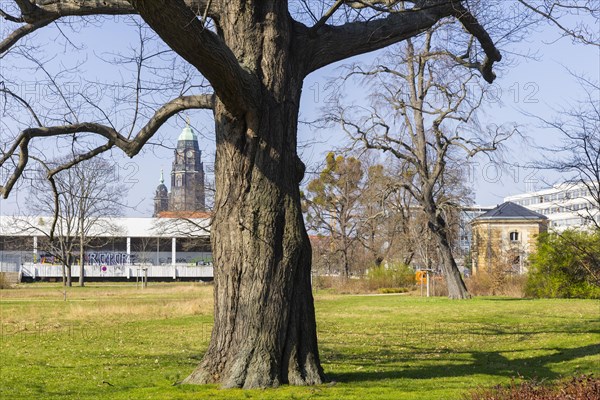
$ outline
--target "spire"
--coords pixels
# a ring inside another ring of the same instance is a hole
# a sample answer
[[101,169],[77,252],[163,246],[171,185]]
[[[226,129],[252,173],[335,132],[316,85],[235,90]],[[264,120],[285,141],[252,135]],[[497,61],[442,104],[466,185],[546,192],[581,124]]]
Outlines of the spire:
[[189,117],[186,117],[186,125],[182,131],[178,138],[178,141],[197,141],[197,137],[190,125],[190,121]]
[[164,175],[163,170],[161,167],[160,182],[161,185],[164,184]]

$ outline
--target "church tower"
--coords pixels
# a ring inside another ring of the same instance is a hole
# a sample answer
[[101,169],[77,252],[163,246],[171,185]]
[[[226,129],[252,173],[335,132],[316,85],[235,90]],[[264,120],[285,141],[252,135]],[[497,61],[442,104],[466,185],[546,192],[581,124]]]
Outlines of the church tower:
[[177,146],[174,152],[174,160],[172,165],[171,180],[171,190],[168,202],[168,209],[173,212],[182,211],[205,211],[204,171],[201,159],[201,152],[198,145],[197,136],[188,123],[182,131],[178,139]]
[[154,202],[154,210],[153,217],[157,217],[161,211],[168,211],[168,206],[169,196],[167,187],[164,184],[164,180],[163,171],[161,170],[160,184],[158,185],[155,193]]

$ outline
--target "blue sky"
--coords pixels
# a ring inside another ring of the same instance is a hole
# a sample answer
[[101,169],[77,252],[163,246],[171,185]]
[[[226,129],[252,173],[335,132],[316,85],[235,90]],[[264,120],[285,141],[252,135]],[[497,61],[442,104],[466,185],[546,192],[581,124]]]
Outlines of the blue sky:
[[[504,197],[530,190],[542,189],[565,178],[551,171],[540,171],[532,165],[537,162],[556,155],[542,152],[539,147],[556,145],[560,142],[557,132],[541,127],[539,121],[525,114],[531,114],[550,120],[556,115],[556,110],[574,103],[583,95],[577,80],[568,71],[582,75],[600,82],[600,48],[573,43],[570,39],[555,40],[558,36],[556,29],[550,26],[543,26],[527,42],[515,45],[512,51],[525,53],[530,50],[536,53],[535,59],[515,57],[510,60],[517,65],[502,69],[493,85],[497,100],[484,104],[480,122],[509,123],[517,123],[526,140],[510,140],[501,154],[505,164],[499,165],[481,157],[474,160],[467,166],[475,195],[475,203],[483,205],[493,205],[501,203]],[[327,84],[327,77],[336,76],[335,66],[311,74],[305,82],[300,115],[310,115],[318,112],[313,96],[313,89]],[[317,144],[303,151],[303,157],[309,164],[318,163],[328,150],[337,146],[345,138],[334,131],[315,133]],[[314,136],[301,126],[300,137],[309,140]],[[600,93],[596,93],[596,97],[600,103]],[[360,57],[368,60],[369,56]]]
[[[486,117],[480,117],[484,123],[487,118],[496,122],[516,122],[522,127],[521,131],[529,137],[530,145],[518,140],[508,145],[504,157],[508,164],[501,167],[490,164],[483,158],[468,167],[473,173],[473,186],[478,204],[489,205],[500,203],[503,197],[530,189],[545,187],[549,183],[560,180],[558,176],[537,171],[527,165],[548,156],[536,150],[535,145],[547,145],[558,142],[555,133],[539,127],[536,121],[523,115],[522,111],[548,118],[555,114],[555,109],[575,100],[582,95],[574,78],[569,75],[567,69],[583,74],[600,81],[600,48],[573,44],[567,38],[551,43],[546,43],[557,37],[556,29],[546,25],[526,43],[520,43],[514,47],[520,51],[537,50],[537,60],[520,59],[518,64],[499,73],[494,86],[502,101],[485,105]],[[149,146],[133,159],[125,159],[119,151],[112,152],[120,166],[119,178],[129,189],[128,201],[131,207],[125,213],[132,216],[149,216],[152,212],[152,199],[162,168],[169,186],[169,175],[176,139],[184,125],[184,118],[173,118],[159,131],[155,142],[162,141],[162,145]],[[106,64],[94,58],[113,49],[118,42],[125,51],[134,40],[130,35],[133,29],[122,29],[123,20],[118,19],[110,23],[83,28],[77,35],[78,42],[85,47],[88,61],[85,65],[86,73],[92,75],[114,74]],[[299,128],[299,141],[304,144],[300,154],[310,170],[323,159],[326,152],[336,148],[345,139],[338,129],[317,131],[310,127],[301,124]],[[301,119],[311,120],[318,117],[327,95],[327,81],[337,74],[339,65],[334,65],[311,74],[305,81],[301,109]],[[187,112],[200,139],[200,146],[207,169],[211,171],[214,155],[214,140],[211,113],[204,111]],[[10,214],[17,210],[16,204],[23,203],[25,191],[17,189],[8,200],[0,200],[0,214]],[[44,43],[51,43],[61,38],[55,29],[41,30],[35,39]],[[370,60],[374,54],[361,56],[360,60]],[[1,69],[17,67],[4,62]],[[360,97],[361,93],[353,93],[352,96]],[[106,79],[119,79],[113,76]]]

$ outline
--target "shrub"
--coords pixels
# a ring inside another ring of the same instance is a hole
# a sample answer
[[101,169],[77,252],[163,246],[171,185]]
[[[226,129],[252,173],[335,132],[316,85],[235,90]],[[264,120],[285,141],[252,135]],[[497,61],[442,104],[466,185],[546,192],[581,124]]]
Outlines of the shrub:
[[534,380],[518,384],[513,381],[511,385],[507,387],[498,386],[491,389],[483,389],[475,390],[463,398],[466,400],[597,400],[600,396],[600,379],[584,375],[580,377],[576,377],[553,384],[544,384]]
[[534,297],[567,298],[600,298],[600,230],[593,232],[585,232],[569,230],[560,233],[543,234],[539,237],[537,250],[530,258],[531,266],[526,287],[526,295]]
[[332,281],[332,277],[330,276],[315,275],[312,279],[312,286],[313,288],[318,290],[331,289],[333,285]]
[[6,279],[4,273],[0,272],[0,289],[5,289],[10,287],[10,285]]
[[432,286],[431,291],[433,296],[447,297],[448,295],[447,281],[443,275],[435,275],[432,280]]
[[342,294],[351,294],[368,293],[369,291],[368,285],[366,279],[362,278],[347,278],[340,276],[315,276],[313,279],[313,288],[320,290],[330,290],[335,293]]
[[464,280],[470,294],[478,296],[489,296],[494,295],[514,297],[525,297],[525,289],[528,279],[526,275],[507,275],[502,279],[502,283],[499,287],[497,284],[497,280],[486,271],[480,271],[476,274]]
[[404,287],[400,287],[402,288],[382,288],[378,289],[378,293],[387,294],[404,293],[408,292],[409,289]]
[[382,265],[377,267],[370,268],[367,274],[367,280],[369,289],[372,290],[413,287],[415,283],[415,273],[411,268],[403,264],[390,264],[386,266]]
[[365,276],[347,278],[340,276],[313,276],[313,288],[321,290],[331,290],[336,293],[343,294],[352,294],[376,292],[381,293],[404,293],[414,288],[415,282],[415,272],[409,267],[402,264],[394,264],[387,266],[383,266],[371,268]]

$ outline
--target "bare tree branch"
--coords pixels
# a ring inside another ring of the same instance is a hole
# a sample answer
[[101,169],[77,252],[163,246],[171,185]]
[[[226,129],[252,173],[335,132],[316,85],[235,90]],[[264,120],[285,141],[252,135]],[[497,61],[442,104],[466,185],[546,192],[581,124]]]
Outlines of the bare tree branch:
[[502,57],[499,51],[495,46],[494,43],[486,31],[472,14],[460,3],[456,3],[454,6],[454,16],[460,21],[467,31],[477,38],[485,52],[486,56],[479,69],[483,77],[488,83],[492,83],[496,76],[493,71],[493,63],[501,61]]
[[458,0],[432,0],[420,2],[417,6],[405,12],[389,13],[387,17],[363,22],[352,22],[339,26],[322,25],[319,34],[314,34],[309,45],[311,57],[308,67],[308,73],[332,63],[356,55],[383,48],[411,37],[432,27],[436,22],[445,17],[455,16],[463,25],[481,44],[486,54],[486,58],[479,68],[485,80],[491,83],[495,78],[492,68],[494,63],[501,60],[501,56],[490,37],[477,20]]
[[[191,64],[195,66],[211,84],[217,96],[228,108],[242,112],[249,109],[256,102],[259,91],[257,79],[244,69],[232,51],[218,35],[206,29],[201,22],[183,0],[166,0],[161,3],[136,0],[131,2],[140,15],[171,48]],[[172,29],[175,24],[180,29]]]
[[40,128],[43,125],[37,114],[34,110],[32,106],[24,99],[20,96],[4,86],[4,82],[0,82],[0,93],[4,93],[5,95],[10,96],[14,98],[25,107]]
[[581,18],[577,11],[584,11],[589,14],[597,17],[600,13],[600,3],[594,0],[590,1],[586,1],[582,4],[578,4],[578,2],[563,4],[559,1],[554,1],[544,0],[542,4],[534,5],[530,0],[519,0],[517,1],[528,9],[541,16],[546,20],[555,25],[566,36],[570,37],[574,40],[587,45],[600,46],[600,36],[597,29],[592,28],[589,30],[583,26],[576,28],[569,28],[559,20],[562,15],[556,16],[556,10],[569,11],[573,10],[577,13],[575,18]]
[[323,15],[310,29],[309,35],[314,35],[322,26],[326,24],[327,20],[343,5],[345,1],[343,0],[336,0],[336,1],[332,7],[326,12]]
[[0,187],[0,193],[4,198],[8,196],[13,187],[26,168],[29,157],[29,142],[35,138],[61,136],[86,132],[95,133],[105,138],[107,143],[79,156],[63,168],[58,168],[57,172],[101,153],[115,146],[121,149],[130,157],[136,155],[152,136],[172,115],[187,109],[213,109],[214,97],[210,95],[197,95],[195,96],[183,96],[172,100],[158,109],[152,117],[133,139],[128,139],[112,127],[96,123],[81,123],[59,126],[31,128],[23,130],[10,147],[0,158],[0,167],[15,155],[17,149],[19,147],[18,162],[14,170],[10,175],[6,184]]
[[5,53],[7,51],[21,39],[31,33],[37,30],[46,26],[52,22],[56,20],[56,18],[47,18],[31,23],[26,24],[18,28],[10,34],[0,42],[0,55]]

